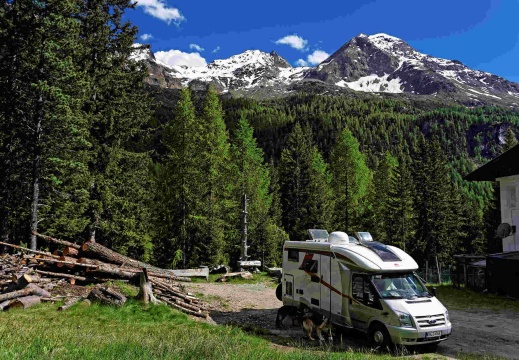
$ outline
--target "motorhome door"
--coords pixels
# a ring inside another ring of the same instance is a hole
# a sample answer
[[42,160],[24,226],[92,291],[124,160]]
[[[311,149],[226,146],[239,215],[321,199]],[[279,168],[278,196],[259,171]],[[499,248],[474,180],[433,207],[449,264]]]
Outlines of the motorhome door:
[[320,265],[320,278],[321,282],[320,291],[320,308],[324,313],[328,314],[332,312],[331,305],[331,293],[330,289],[331,281],[331,256],[322,255]]
[[376,309],[382,309],[379,300],[378,302],[377,294],[370,282],[368,275],[359,273],[353,273],[351,282],[352,290],[352,299],[350,302],[349,313],[353,326],[360,329],[367,330],[369,324],[368,322],[378,310]]
[[290,274],[286,274],[284,275],[283,294],[283,304],[286,305],[294,305],[294,276]]

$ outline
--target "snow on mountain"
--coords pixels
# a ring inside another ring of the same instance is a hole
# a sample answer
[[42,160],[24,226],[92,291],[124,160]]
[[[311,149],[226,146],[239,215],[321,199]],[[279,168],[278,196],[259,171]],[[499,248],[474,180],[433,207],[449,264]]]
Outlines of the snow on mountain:
[[149,83],[163,87],[176,88],[188,86],[195,89],[204,89],[211,83],[219,92],[242,91],[256,91],[260,88],[277,95],[318,83],[340,89],[376,93],[407,93],[419,95],[446,96],[460,102],[477,104],[499,100],[510,104],[515,107],[519,107],[519,83],[514,83],[490,73],[471,69],[456,60],[442,59],[418,52],[403,40],[387,34],[380,33],[372,35],[361,34],[353,38],[322,62],[314,67],[293,67],[275,52],[267,53],[257,50],[249,50],[229,58],[216,60],[205,66],[198,67],[178,66],[168,66],[157,61],[149,50],[140,50],[135,54],[135,59],[146,61],[150,70]]
[[249,50],[226,59],[215,60],[206,66],[190,67],[184,65],[170,66],[163,64],[158,64],[156,60],[147,60],[152,65],[161,65],[163,68],[163,75],[176,81],[169,81],[170,87],[182,87],[189,86],[197,88],[204,87],[204,84],[212,84],[219,92],[227,92],[231,90],[255,88],[289,84],[302,78],[304,71],[308,69],[303,67],[294,68],[284,59],[274,52],[268,53],[257,50]]

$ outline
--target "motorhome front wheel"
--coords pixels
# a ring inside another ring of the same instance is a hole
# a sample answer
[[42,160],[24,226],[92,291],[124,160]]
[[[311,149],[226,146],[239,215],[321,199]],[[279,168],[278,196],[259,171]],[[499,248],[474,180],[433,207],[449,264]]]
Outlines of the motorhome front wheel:
[[369,332],[370,341],[374,344],[372,345],[378,346],[385,347],[390,345],[390,336],[386,328],[382,324],[376,323],[374,324],[373,324]]

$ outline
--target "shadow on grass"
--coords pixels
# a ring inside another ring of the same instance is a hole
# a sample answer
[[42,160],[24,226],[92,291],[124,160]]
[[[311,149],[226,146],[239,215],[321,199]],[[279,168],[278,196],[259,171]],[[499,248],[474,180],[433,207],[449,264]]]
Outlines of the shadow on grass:
[[421,355],[434,352],[434,347],[423,346],[417,347],[411,347],[395,346],[388,348],[375,348],[371,346],[365,334],[357,330],[340,328],[335,328],[333,336],[333,344],[326,343],[321,345],[317,340],[313,341],[309,340],[305,337],[301,327],[297,325],[293,325],[289,318],[285,320],[285,327],[281,329],[275,328],[275,322],[277,313],[277,309],[246,309],[236,312],[231,312],[215,311],[211,312],[211,317],[217,324],[237,327],[250,335],[260,337],[276,345],[301,349],[338,352],[344,351],[361,353],[400,356],[413,355],[411,354]]

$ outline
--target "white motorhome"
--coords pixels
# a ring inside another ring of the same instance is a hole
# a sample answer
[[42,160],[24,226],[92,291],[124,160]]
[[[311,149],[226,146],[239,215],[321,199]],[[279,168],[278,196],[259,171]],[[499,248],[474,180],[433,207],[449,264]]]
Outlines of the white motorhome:
[[331,319],[332,323],[341,327],[354,328],[366,332],[373,343],[383,346],[393,343],[406,345],[435,344],[448,338],[451,332],[451,325],[447,309],[427,289],[421,280],[412,272],[418,269],[417,263],[406,253],[398,248],[373,241],[370,234],[366,232],[358,233],[356,238],[343,232],[334,232],[330,234],[325,230],[309,229],[311,239],[306,241],[288,241],[284,243],[281,291],[281,299],[284,305],[298,307],[317,312]]

